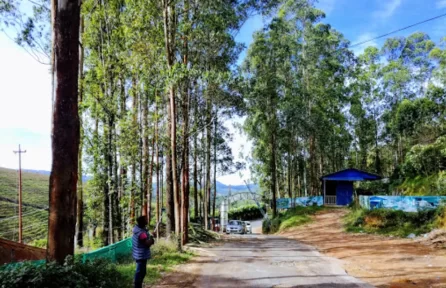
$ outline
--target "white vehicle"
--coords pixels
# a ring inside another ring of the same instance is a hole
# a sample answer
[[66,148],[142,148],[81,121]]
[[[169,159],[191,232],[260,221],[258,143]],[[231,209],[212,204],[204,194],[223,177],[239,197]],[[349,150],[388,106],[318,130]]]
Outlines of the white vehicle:
[[252,227],[250,222],[248,221],[243,222],[245,223],[246,229],[246,233],[248,234],[252,234]]
[[226,231],[227,234],[232,234],[230,233],[239,234],[245,234],[245,229],[242,221],[236,220],[230,220],[227,226]]

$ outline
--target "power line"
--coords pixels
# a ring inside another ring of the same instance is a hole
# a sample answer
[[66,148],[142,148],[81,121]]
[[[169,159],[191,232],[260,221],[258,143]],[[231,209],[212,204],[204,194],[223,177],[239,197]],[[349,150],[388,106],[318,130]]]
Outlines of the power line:
[[420,22],[415,23],[408,26],[404,27],[376,37],[357,43],[351,45],[347,48],[351,48],[362,45],[369,42],[382,38],[401,31],[408,29],[421,24],[435,20],[442,17],[446,16],[446,13],[445,13],[438,16],[427,19]]

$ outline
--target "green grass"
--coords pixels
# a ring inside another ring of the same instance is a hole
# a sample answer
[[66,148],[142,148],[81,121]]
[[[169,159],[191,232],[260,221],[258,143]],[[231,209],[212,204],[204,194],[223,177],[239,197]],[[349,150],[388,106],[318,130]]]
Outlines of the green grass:
[[[173,241],[161,240],[152,247],[152,259],[149,260],[147,268],[147,274],[144,283],[147,284],[152,284],[161,278],[163,273],[170,272],[175,265],[183,264],[190,260],[194,255],[190,252],[185,252],[181,253],[176,250],[176,245]],[[131,287],[131,286],[136,268],[136,263],[127,261],[127,263],[122,263],[117,265],[117,270],[126,280],[122,287]]]
[[360,233],[361,232],[384,235],[402,237],[406,237],[411,234],[418,235],[430,232],[433,229],[441,227],[445,218],[446,208],[442,207],[436,208],[438,209],[416,212],[410,212],[396,211],[388,209],[377,209],[373,210],[353,209],[343,218],[346,232]]
[[311,215],[313,215],[324,208],[317,206],[303,207],[299,206],[294,208],[286,210],[286,212],[280,213],[277,217],[270,220],[264,220],[262,228],[264,234],[281,232],[293,227],[296,227],[308,223],[312,221]]

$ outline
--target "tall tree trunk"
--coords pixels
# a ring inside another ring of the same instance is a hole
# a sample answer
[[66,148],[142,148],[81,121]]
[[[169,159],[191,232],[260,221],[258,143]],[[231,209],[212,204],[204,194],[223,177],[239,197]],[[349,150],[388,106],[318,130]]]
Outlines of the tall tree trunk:
[[153,168],[154,164],[155,148],[155,138],[153,138],[152,141],[151,151],[152,151],[150,163],[149,168],[149,174],[147,180],[147,185],[148,192],[146,200],[147,202],[147,213],[148,223],[150,224],[152,217],[151,219],[152,213],[152,195],[153,190],[152,186],[153,180]]
[[[198,203],[198,177],[197,172],[198,174],[197,165],[197,156],[198,152],[197,145],[197,141],[198,135],[197,131],[195,131],[194,136],[194,173],[194,184],[193,182],[194,188],[194,213],[195,221],[196,219],[197,221],[199,213],[198,215],[199,208]],[[198,93],[197,96],[195,100],[194,118],[195,118],[194,122],[195,130],[197,129],[198,125],[197,126],[198,120]]]
[[80,134],[80,127],[78,111],[78,87],[79,65],[79,48],[78,44],[80,21],[80,1],[74,1],[69,4],[65,1],[58,1],[56,5],[54,28],[54,42],[55,56],[54,71],[56,75],[56,96],[53,113],[52,142],[52,167],[49,186],[49,208],[48,259],[63,263],[66,257],[74,254],[74,246],[76,219],[78,164]]
[[167,120],[167,126],[166,141],[168,144],[166,148],[166,190],[166,235],[169,236],[175,231],[174,204],[173,190],[172,175],[172,168],[171,155],[170,142],[171,118],[171,111],[168,107]]
[[118,156],[117,145],[117,128],[115,123],[113,126],[113,169],[113,196],[114,204],[113,202],[114,210],[113,214],[114,218],[114,226],[117,231],[114,233],[115,243],[121,240],[122,229],[121,214],[119,192],[119,186],[118,161],[117,154]]
[[314,135],[311,135],[309,141],[309,150],[310,158],[309,156],[310,168],[310,195],[313,196],[317,194],[317,181],[318,183],[317,176],[317,169],[316,148],[315,139]]
[[[169,88],[168,122],[168,140],[170,140],[170,150],[167,158],[169,163],[168,174],[166,178],[168,187],[167,192],[167,199],[171,198],[174,206],[169,208],[173,208],[170,213],[174,220],[174,223],[168,223],[168,227],[167,230],[169,234],[174,229],[177,236],[180,232],[180,213],[178,184],[177,173],[176,133],[176,116],[175,89],[172,83]],[[174,2],[169,0],[162,0],[163,10],[163,14],[165,46],[166,56],[168,67],[171,70],[174,64],[176,24],[176,20]]]
[[142,211],[141,215],[149,218],[148,213],[148,194],[149,188],[147,184],[148,180],[149,153],[148,134],[148,95],[146,94],[141,102],[142,107],[142,120],[141,118],[142,124],[142,178],[143,180],[141,184],[143,188],[143,195]]
[[[158,119],[158,104],[156,96],[155,98],[155,117],[156,121],[155,126],[155,143],[156,147],[155,151],[156,163],[155,170],[156,168],[156,223],[159,224],[160,222],[160,205],[162,205],[162,203],[160,203],[160,173],[159,152],[158,131],[159,120]],[[156,234],[158,240],[160,236],[159,229],[157,229]]]
[[[214,171],[213,184],[214,188],[213,201],[213,218],[215,219],[216,210],[216,205],[217,185],[216,174],[217,170],[217,122],[217,111],[215,112],[214,127],[214,152]],[[215,223],[215,220],[212,222]]]
[[209,94],[207,95],[206,106],[206,139],[207,143],[206,148],[206,187],[204,193],[204,218],[205,229],[209,228],[208,218],[209,210],[210,197],[211,181],[211,137],[212,139],[211,132],[212,128],[211,123],[211,116],[212,106]]
[[276,199],[276,152],[275,133],[271,133],[270,141],[271,145],[271,152],[272,154],[270,166],[271,172],[271,184],[272,202],[273,218],[277,216]]
[[[121,203],[122,197],[124,197],[127,187],[127,167],[123,160],[123,156],[124,152],[122,151],[120,152],[119,179],[118,202]],[[125,117],[127,108],[126,107],[126,100],[127,98],[125,88],[125,81],[123,76],[120,81],[121,90],[120,97],[121,95],[120,104],[120,113],[121,117]],[[126,213],[121,213],[121,224],[122,228],[120,238],[125,238],[126,231],[129,227],[126,224],[127,219],[126,218]],[[120,212],[122,207],[119,206]],[[120,134],[123,133],[121,129]]]
[[114,196],[115,192],[114,190],[113,169],[114,171],[113,164],[113,147],[112,149],[113,137],[112,135],[113,131],[113,120],[109,119],[108,125],[107,144],[107,151],[106,155],[107,163],[107,178],[108,194],[105,195],[108,197],[108,242],[109,244],[114,243],[113,233],[113,229],[114,225],[113,226]]
[[[83,247],[83,232],[84,228],[83,221],[83,181],[82,177],[83,173],[82,166],[82,153],[83,147],[82,143],[83,135],[83,123],[82,110],[79,114],[80,124],[80,139],[79,146],[78,167],[78,171],[77,204],[77,217],[76,221],[77,237],[77,244],[79,247]],[[83,98],[83,76],[84,50],[83,46],[80,46],[79,69],[79,105],[82,106]],[[84,19],[81,15],[80,24],[80,36],[81,42],[84,29]]]
[[[136,177],[137,155],[132,155],[132,159],[131,182],[131,188],[130,211],[130,225],[135,224],[136,217],[136,207],[135,203],[136,199],[137,183]],[[137,81],[135,75],[132,78],[132,83],[133,101],[132,105],[133,113],[133,120],[132,118],[133,125],[132,129],[137,129],[138,121],[137,122],[138,108],[138,98]],[[137,134],[135,132],[135,137]],[[132,150],[132,154],[134,154],[133,152]]]

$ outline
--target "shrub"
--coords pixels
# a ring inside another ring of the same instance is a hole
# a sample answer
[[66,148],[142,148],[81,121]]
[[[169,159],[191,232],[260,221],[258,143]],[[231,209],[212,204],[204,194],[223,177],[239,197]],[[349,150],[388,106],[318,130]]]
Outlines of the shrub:
[[[229,218],[231,219],[248,220],[252,220],[262,218],[263,216],[257,205],[253,204],[249,204],[251,205],[245,205],[237,208],[231,209],[230,210],[228,214]],[[265,208],[264,203],[261,208],[265,210]]]
[[151,248],[151,255],[153,256],[160,255],[160,256],[166,253],[173,253],[178,251],[177,249],[178,245],[175,240],[159,239]]
[[298,226],[302,225],[311,221],[311,217],[308,215],[312,215],[321,210],[322,208],[318,206],[313,206],[305,207],[297,206],[299,207],[292,208],[287,210],[271,220],[269,219],[264,220],[262,224],[262,231],[264,234],[275,233],[289,228]]
[[407,212],[396,210],[385,209],[365,210],[358,210],[350,212],[345,219],[346,230],[350,232],[357,232],[362,231],[370,233],[374,233],[404,237],[412,233],[416,235],[429,232],[433,228],[439,225],[442,213],[445,208],[441,207],[434,210],[428,210],[416,212]]
[[268,219],[264,219],[262,223],[262,233],[265,234],[269,234],[271,230],[271,222],[269,218]]
[[30,246],[32,246],[40,248],[46,248],[47,246],[47,239],[45,238],[43,239],[41,239],[35,240],[29,243]]
[[16,288],[39,288],[74,287],[78,288],[97,287],[108,287],[113,288],[129,286],[132,283],[127,283],[117,271],[116,266],[107,261],[101,260],[90,261],[83,263],[77,260],[75,261],[71,258],[67,258],[66,264],[62,265],[52,263],[40,265],[34,265],[30,263],[26,263],[13,267],[6,266],[0,270],[0,287]]

